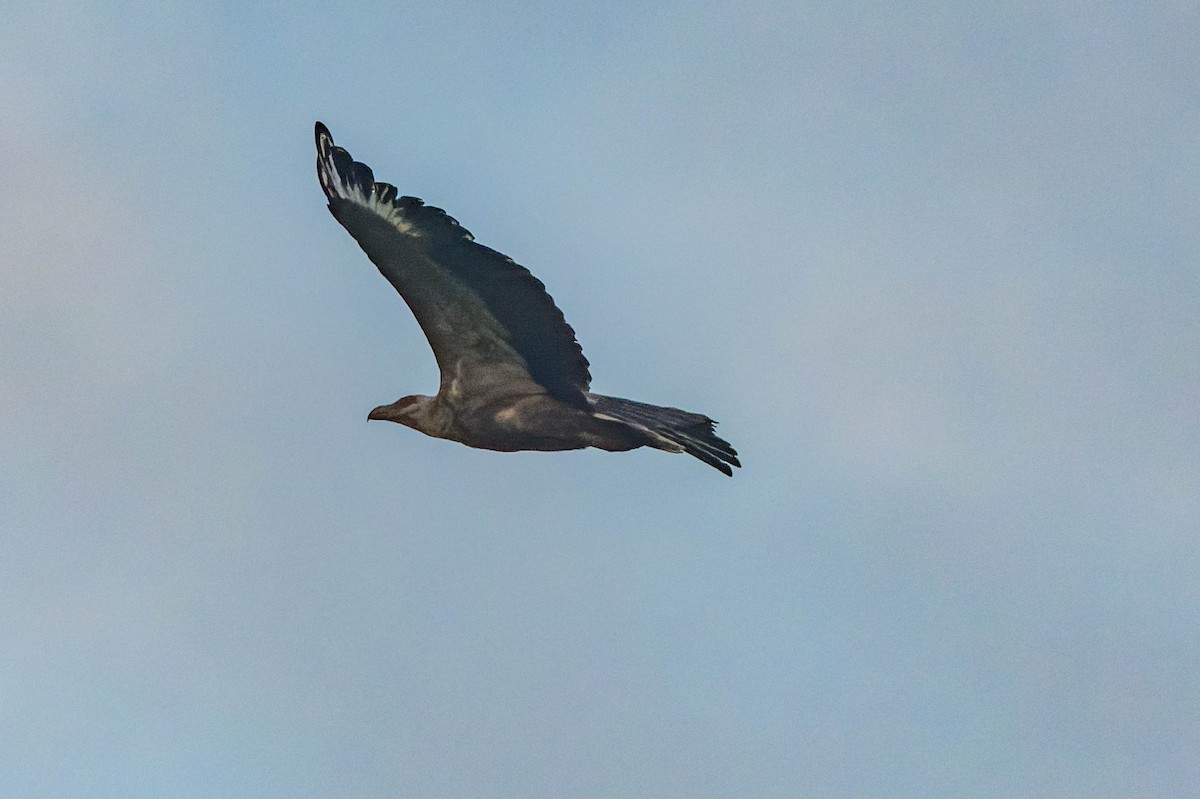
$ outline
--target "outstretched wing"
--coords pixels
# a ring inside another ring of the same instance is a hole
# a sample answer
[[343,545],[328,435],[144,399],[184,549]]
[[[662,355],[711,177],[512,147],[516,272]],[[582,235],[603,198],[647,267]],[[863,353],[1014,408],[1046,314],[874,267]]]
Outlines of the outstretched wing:
[[335,144],[326,126],[316,122],[317,173],[333,216],[343,225],[408,304],[429,341],[439,365],[443,389],[457,380],[477,381],[494,387],[494,381],[478,380],[480,371],[490,370],[499,375],[527,375],[553,397],[583,410],[589,409],[585,394],[590,382],[589,366],[573,331],[539,279],[505,255],[475,242],[471,234],[441,209],[425,205],[419,198],[398,195],[393,185],[375,182],[372,170]]

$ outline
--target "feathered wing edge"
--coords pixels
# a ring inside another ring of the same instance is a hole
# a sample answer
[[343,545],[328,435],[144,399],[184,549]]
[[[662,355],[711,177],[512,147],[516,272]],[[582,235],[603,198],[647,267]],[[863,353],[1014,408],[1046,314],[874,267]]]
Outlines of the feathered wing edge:
[[588,393],[587,398],[596,417],[619,421],[647,432],[654,441],[651,445],[666,451],[685,452],[732,477],[731,465],[740,468],[736,450],[726,441],[717,436],[714,431],[716,423],[708,417],[674,408],[658,406],[626,399]]
[[395,185],[376,181],[372,169],[364,163],[355,160],[346,149],[335,144],[327,127],[318,120],[314,129],[317,152],[317,174],[322,189],[330,203],[346,200],[369,210],[397,228],[402,233],[416,235],[433,234],[452,239],[462,239],[473,243],[473,234],[442,209],[427,205],[419,198],[399,195]]

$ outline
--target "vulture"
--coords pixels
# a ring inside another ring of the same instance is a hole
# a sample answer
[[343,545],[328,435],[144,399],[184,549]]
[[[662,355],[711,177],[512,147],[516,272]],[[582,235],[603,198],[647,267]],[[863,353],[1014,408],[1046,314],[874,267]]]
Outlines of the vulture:
[[432,348],[441,376],[436,396],[412,395],[373,409],[367,419],[396,422],[431,436],[493,451],[559,451],[594,447],[609,451],[625,451],[645,446],[675,453],[687,453],[728,475],[740,464],[734,447],[714,433],[715,421],[703,415],[590,392],[589,364],[571,328],[539,279],[507,256],[475,242],[470,232],[442,210],[411,196],[399,196],[394,185],[375,181],[372,170],[334,143],[329,130],[319,121],[315,127],[317,175],[331,212],[410,307]]

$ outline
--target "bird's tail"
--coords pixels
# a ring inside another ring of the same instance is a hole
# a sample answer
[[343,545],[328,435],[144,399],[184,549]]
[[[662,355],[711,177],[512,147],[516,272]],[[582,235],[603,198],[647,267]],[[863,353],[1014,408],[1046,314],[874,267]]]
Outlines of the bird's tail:
[[649,445],[670,452],[685,452],[728,475],[733,475],[730,466],[741,467],[733,446],[713,433],[716,422],[706,416],[668,407],[662,407],[620,398],[588,393],[587,398],[596,416],[622,422],[646,433]]

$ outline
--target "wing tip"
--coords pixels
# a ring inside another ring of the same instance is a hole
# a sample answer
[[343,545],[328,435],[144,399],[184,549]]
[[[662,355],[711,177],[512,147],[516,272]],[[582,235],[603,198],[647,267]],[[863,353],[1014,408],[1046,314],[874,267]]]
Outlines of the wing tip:
[[382,191],[380,184],[376,184],[372,170],[366,165],[355,161],[345,149],[336,145],[327,127],[318,120],[313,127],[317,152],[317,172],[319,181],[330,203],[337,199],[347,199],[363,205],[370,205],[372,195]]
[[422,235],[432,232],[473,240],[473,235],[455,219],[439,208],[427,205],[419,198],[400,194],[393,184],[376,181],[372,169],[364,163],[355,160],[345,148],[336,145],[327,127],[321,121],[315,121],[314,131],[318,180],[331,206],[341,199],[366,208],[384,218],[405,234]]
[[333,143],[333,138],[328,128],[320,121],[315,121],[314,136],[318,152],[325,153],[332,149]]
[[314,135],[317,154],[317,168],[318,178],[327,199],[331,201],[340,193],[334,185],[335,178],[339,176],[337,166],[333,157],[335,146],[331,133],[323,123],[317,120],[314,127]]

